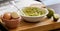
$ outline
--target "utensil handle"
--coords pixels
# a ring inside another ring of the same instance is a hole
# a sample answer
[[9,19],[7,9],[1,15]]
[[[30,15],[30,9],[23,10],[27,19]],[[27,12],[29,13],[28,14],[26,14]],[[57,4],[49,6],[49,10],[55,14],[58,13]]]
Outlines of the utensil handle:
[[37,1],[42,2],[39,0],[34,0]]

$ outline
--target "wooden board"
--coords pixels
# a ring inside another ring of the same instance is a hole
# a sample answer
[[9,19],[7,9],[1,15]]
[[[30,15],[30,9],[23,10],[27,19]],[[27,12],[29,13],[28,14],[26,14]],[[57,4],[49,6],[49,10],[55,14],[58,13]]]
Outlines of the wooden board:
[[[21,22],[19,26],[20,27],[18,27],[14,29],[9,29],[9,31],[42,31],[49,30],[53,29],[60,28],[60,23],[58,22],[54,22],[52,21],[54,20],[45,18],[43,22],[35,23],[30,23],[22,21]],[[60,21],[60,20],[59,19],[59,21]]]

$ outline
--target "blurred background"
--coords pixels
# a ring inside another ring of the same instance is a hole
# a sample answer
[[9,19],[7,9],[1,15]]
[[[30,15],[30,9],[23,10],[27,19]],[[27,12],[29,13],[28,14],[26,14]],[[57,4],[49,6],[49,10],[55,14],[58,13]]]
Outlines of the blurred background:
[[[10,5],[10,4],[12,5],[11,3],[13,1],[16,3],[17,8],[19,8],[25,6],[25,5],[31,4],[31,3],[36,3],[36,0],[0,0],[0,6],[3,6],[3,5]],[[41,2],[46,5],[47,7],[53,8],[55,10],[56,13],[60,14],[60,0],[37,0],[37,2]],[[22,5],[24,5],[22,6]],[[35,2],[34,2],[35,1]],[[7,3],[6,3],[7,2]],[[21,6],[20,6],[21,5]]]
[[37,0],[40,1],[46,5],[47,7],[52,8],[54,9],[56,13],[60,14],[60,0]]

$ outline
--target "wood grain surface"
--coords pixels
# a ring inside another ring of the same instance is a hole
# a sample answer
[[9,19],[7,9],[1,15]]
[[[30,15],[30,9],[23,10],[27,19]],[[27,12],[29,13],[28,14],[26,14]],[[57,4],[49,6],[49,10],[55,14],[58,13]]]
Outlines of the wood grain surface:
[[55,22],[51,19],[49,19],[45,18],[43,22],[34,23],[30,23],[22,21],[20,23],[19,27],[18,27],[14,29],[9,29],[9,31],[45,31],[55,29],[60,28],[60,21],[59,23],[60,20],[57,21],[59,22]]

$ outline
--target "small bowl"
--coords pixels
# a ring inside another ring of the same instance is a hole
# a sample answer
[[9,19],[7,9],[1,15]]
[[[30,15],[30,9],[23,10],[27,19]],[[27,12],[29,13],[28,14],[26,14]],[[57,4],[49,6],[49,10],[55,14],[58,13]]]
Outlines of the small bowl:
[[21,18],[13,19],[9,20],[2,18],[3,21],[8,28],[14,28],[18,27],[18,26],[20,23]]
[[23,15],[24,13],[22,11],[23,7],[19,12],[21,17],[26,21],[29,22],[37,22],[42,21],[43,18],[46,17],[47,13],[48,15],[48,10],[46,8],[45,11],[46,13],[40,16],[27,16]]

